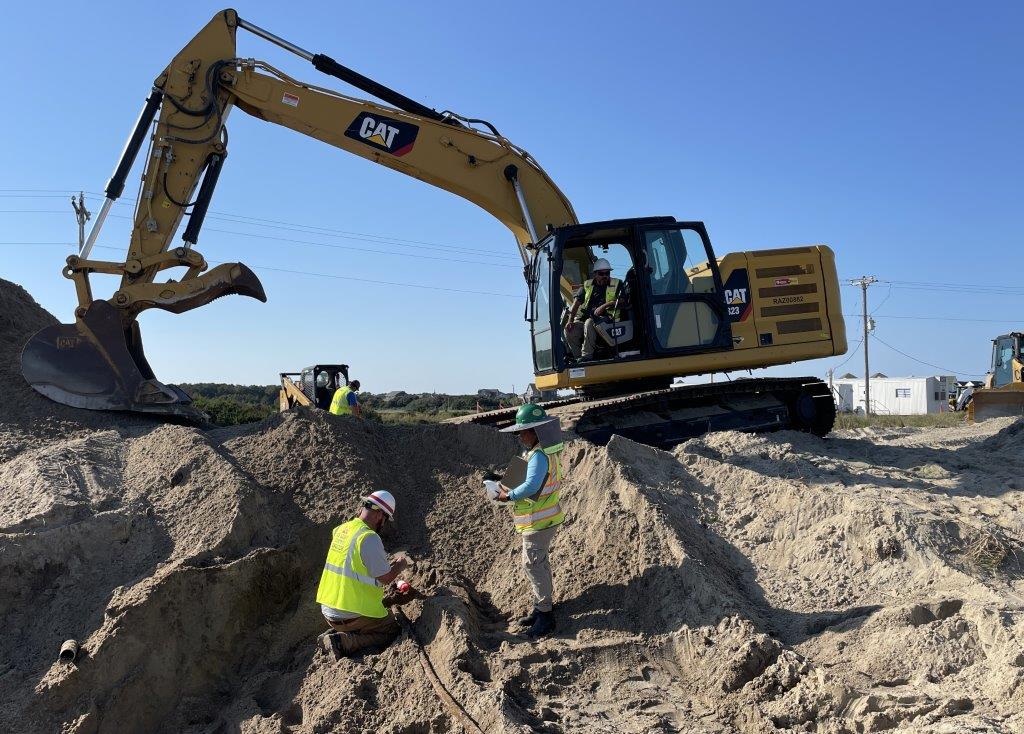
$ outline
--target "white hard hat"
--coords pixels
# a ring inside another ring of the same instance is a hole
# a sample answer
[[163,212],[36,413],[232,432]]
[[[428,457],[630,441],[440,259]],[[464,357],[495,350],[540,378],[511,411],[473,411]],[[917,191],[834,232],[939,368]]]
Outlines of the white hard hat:
[[384,512],[388,519],[393,519],[396,506],[395,498],[391,493],[385,490],[377,490],[362,499],[367,502],[375,506],[379,509]]
[[602,271],[611,271],[612,267],[608,260],[603,258],[599,258],[601,259],[596,260],[591,269],[593,272]]

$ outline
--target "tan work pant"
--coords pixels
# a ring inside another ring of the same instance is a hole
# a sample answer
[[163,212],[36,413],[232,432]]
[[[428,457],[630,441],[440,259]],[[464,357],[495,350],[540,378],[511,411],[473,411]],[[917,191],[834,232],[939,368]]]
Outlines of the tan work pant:
[[526,576],[531,586],[535,602],[535,609],[544,612],[550,612],[552,608],[553,582],[549,558],[549,548],[558,526],[523,534],[523,550],[522,557]]
[[338,622],[325,618],[328,623],[336,632],[334,638],[339,642],[344,655],[352,655],[373,647],[384,647],[391,643],[400,633],[400,626],[393,613],[389,612],[384,618],[360,617]]
[[593,318],[589,318],[584,322],[575,322],[568,324],[565,330],[566,341],[573,356],[584,359],[592,359],[595,351],[598,334],[595,323]]

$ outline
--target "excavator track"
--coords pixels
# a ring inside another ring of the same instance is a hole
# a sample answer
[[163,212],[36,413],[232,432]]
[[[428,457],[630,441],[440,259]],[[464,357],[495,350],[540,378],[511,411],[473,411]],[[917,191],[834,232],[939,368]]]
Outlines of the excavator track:
[[[779,430],[797,430],[824,436],[832,430],[835,417],[835,404],[827,384],[814,377],[743,379],[730,382],[683,386],[598,401],[587,401],[577,398],[543,403],[549,414],[560,418],[564,429],[573,429],[577,435],[599,445],[606,444],[613,435],[620,435],[645,444],[666,448],[709,432],[732,430],[748,432],[763,432]],[[503,410],[480,414],[461,420],[502,428],[514,422],[515,410]]]

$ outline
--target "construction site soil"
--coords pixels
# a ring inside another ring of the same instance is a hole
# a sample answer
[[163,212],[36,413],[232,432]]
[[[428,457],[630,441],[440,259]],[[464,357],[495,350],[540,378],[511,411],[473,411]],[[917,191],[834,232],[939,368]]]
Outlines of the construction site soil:
[[[0,415],[0,730],[16,732],[382,732],[406,734],[459,731],[462,725],[439,699],[420,664],[418,639],[445,688],[485,732],[1024,732],[1024,423],[1005,420],[945,429],[860,429],[822,438],[790,432],[761,435],[719,433],[687,441],[669,453],[616,437],[603,448],[566,435],[564,501],[567,518],[552,547],[558,627],[553,637],[530,643],[508,622],[530,606],[508,510],[482,500],[481,477],[516,453],[514,439],[477,425],[390,426],[301,409],[243,427],[209,430],[65,408],[32,393],[18,374],[18,353],[27,336],[54,320],[19,287],[0,280],[0,368],[6,389]],[[351,517],[361,495],[381,487],[396,494],[399,517],[384,539],[388,551],[405,551],[415,560],[409,578],[425,597],[404,607],[414,630],[383,651],[335,661],[316,642],[326,628],[314,597],[332,527]],[[57,651],[67,638],[82,643],[76,663],[58,662]]]

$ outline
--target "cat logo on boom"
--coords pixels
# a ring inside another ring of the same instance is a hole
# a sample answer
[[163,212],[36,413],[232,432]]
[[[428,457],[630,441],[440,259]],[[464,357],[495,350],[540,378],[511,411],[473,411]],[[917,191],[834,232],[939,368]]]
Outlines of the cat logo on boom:
[[398,157],[405,155],[412,150],[419,130],[418,126],[398,120],[366,112],[361,112],[346,129],[345,136]]

